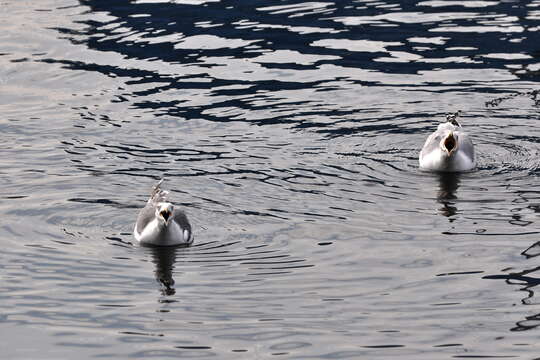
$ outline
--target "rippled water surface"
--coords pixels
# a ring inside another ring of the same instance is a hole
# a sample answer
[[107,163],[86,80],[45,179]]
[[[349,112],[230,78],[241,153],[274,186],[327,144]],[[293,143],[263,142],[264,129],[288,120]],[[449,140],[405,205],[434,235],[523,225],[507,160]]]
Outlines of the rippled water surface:
[[[141,0],[137,1],[5,0],[0,3],[0,172],[0,245],[0,351],[6,359],[140,358],[295,359],[367,359],[534,358],[539,356],[540,306],[535,287],[539,284],[540,138],[540,1],[297,1]],[[195,242],[190,248],[146,248],[136,245],[131,231],[138,211],[144,204],[154,183],[163,177],[174,201],[186,210],[195,230]],[[478,169],[462,175],[440,175],[418,171],[416,158],[425,138],[447,114],[458,111],[477,148]]]

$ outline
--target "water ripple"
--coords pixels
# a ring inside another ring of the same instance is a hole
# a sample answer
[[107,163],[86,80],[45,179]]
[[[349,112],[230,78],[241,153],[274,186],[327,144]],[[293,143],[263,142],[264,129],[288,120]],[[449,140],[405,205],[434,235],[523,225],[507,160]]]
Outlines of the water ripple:
[[[2,42],[0,80],[3,101],[0,144],[3,149],[0,198],[2,255],[1,316],[7,334],[1,346],[5,358],[40,357],[53,351],[60,357],[147,357],[254,358],[278,356],[292,358],[388,358],[431,359],[443,353],[451,357],[502,357],[535,355],[538,303],[535,293],[539,202],[536,180],[539,172],[538,121],[538,2],[459,1],[283,1],[279,3],[191,0],[49,1],[9,2],[3,4]],[[196,234],[192,247],[158,249],[141,247],[133,239],[133,224],[153,184],[164,177],[172,200],[186,211]],[[436,174],[419,171],[417,156],[423,142],[447,113],[463,110],[462,122],[477,146],[478,168],[465,174]],[[20,339],[35,338],[35,350]]]

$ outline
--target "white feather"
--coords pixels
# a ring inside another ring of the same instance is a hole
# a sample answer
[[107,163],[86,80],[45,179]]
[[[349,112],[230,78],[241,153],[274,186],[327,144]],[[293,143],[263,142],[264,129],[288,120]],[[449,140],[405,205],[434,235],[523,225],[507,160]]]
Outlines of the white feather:
[[161,181],[154,188],[150,197],[145,207],[140,212],[134,230],[134,238],[142,244],[161,246],[179,245],[191,243],[193,238],[191,235],[191,226],[187,218],[184,213],[174,208],[173,204],[166,201],[167,192],[159,188]]
[[[461,126],[456,126],[448,122],[439,125],[437,130],[428,137],[419,155],[419,164],[421,169],[427,170],[438,171],[457,172],[470,170],[475,167],[475,162],[474,147],[472,142],[466,133],[462,130]],[[451,152],[445,149],[444,144],[445,139],[451,134],[457,141],[455,147]]]

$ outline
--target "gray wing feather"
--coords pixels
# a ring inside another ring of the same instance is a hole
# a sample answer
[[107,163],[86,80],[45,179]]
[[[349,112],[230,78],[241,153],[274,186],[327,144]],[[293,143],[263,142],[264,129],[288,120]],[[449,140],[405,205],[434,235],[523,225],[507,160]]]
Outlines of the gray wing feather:
[[424,156],[436,150],[440,147],[440,142],[442,139],[443,134],[438,131],[433,132],[435,133],[430,134],[423,146],[420,156]]
[[168,191],[162,190],[159,186],[163,183],[164,179],[161,179],[153,188],[151,195],[148,201],[150,203],[154,203],[165,202]]
[[139,213],[136,224],[137,231],[140,235],[148,223],[150,223],[155,217],[155,208],[152,204],[148,203],[146,205]]
[[470,157],[470,159],[474,161],[475,157],[474,150],[474,146],[472,141],[467,134],[468,133],[460,132],[458,134],[458,138],[460,141],[460,148],[463,152],[465,154]]
[[155,218],[155,214],[156,204],[160,202],[165,201],[165,198],[168,192],[161,189],[160,186],[164,180],[162,178],[153,188],[149,199],[147,203],[143,209],[139,213],[136,224],[136,228],[138,233],[142,233],[147,224],[151,222]]
[[176,209],[175,209],[173,213],[173,220],[181,227],[183,231],[187,230],[189,235],[186,240],[191,242],[192,234],[192,230],[191,225],[188,220],[186,215],[183,211]]

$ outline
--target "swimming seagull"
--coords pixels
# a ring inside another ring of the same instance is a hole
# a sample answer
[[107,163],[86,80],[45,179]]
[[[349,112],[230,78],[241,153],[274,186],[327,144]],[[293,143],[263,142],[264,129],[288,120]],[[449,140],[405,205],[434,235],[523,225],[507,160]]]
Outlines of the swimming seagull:
[[447,116],[447,122],[438,125],[438,129],[428,137],[420,153],[419,158],[420,168],[426,170],[449,172],[457,172],[471,170],[475,165],[474,146],[468,135],[462,129],[461,125],[457,122],[456,118],[460,112]]
[[168,192],[160,189],[163,178],[153,189],[152,193],[146,205],[140,212],[137,219],[134,230],[134,236],[141,244],[161,246],[184,245],[190,244],[193,240],[193,236],[191,226],[184,212],[175,208],[172,203],[168,202],[166,198]]

